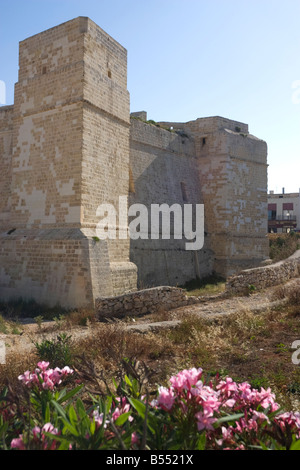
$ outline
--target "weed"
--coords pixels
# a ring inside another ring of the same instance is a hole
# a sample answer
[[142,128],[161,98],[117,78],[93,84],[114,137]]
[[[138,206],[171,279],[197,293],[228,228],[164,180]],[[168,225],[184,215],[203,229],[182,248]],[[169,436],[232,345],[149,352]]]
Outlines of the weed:
[[225,291],[225,280],[221,277],[214,274],[202,279],[197,278],[187,282],[187,283],[181,287],[187,291],[187,295],[192,296],[196,296],[215,295],[219,294]]
[[36,322],[38,326],[39,332],[42,329],[43,317],[42,315],[39,315],[34,318],[34,319]]
[[61,329],[65,320],[65,315],[60,314],[60,315],[53,318],[54,321],[56,325],[57,329]]
[[260,389],[261,387],[266,388],[269,386],[269,380],[262,376],[255,376],[250,379],[250,383],[253,388]]
[[248,285],[248,290],[249,294],[250,294],[256,291],[257,290],[255,286],[251,284],[252,285]]
[[276,346],[276,352],[279,353],[284,353],[288,352],[290,348],[283,343],[278,343]]
[[299,244],[300,234],[295,233],[291,232],[287,234],[269,234],[269,239],[270,257],[274,262],[279,261],[287,258],[292,255],[295,251],[299,249]]
[[0,333],[5,334],[9,333],[8,332],[7,327],[7,325],[3,317],[0,314]]
[[300,397],[300,382],[292,382],[287,386],[287,390],[291,393],[295,395],[299,395]]
[[66,334],[61,334],[57,336],[56,340],[44,340],[40,343],[34,342],[38,355],[40,359],[48,362],[54,367],[64,367],[65,365],[70,366],[72,365],[73,357],[71,346],[71,336],[67,336]]

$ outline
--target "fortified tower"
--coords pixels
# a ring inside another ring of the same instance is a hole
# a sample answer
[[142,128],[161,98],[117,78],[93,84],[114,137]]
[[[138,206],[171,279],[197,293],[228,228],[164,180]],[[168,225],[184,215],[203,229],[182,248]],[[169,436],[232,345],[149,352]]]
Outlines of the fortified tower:
[[127,196],[129,183],[129,133],[130,123],[129,94],[127,90],[127,51],[93,22],[86,17],[80,17],[29,38],[20,43],[19,62],[19,78],[15,88],[15,104],[0,112],[6,152],[1,157],[3,164],[0,187],[6,194],[1,206],[0,271],[0,297],[7,300],[16,296],[52,305],[57,303],[68,308],[93,303],[95,298],[116,295],[136,287],[136,266],[129,261],[129,240],[98,240],[96,235],[97,209],[101,203],[110,203],[118,207],[118,196]]
[[[257,266],[268,257],[267,222],[267,146],[265,142],[251,135],[246,124],[216,116],[183,123],[156,123],[147,120],[146,111],[130,114],[129,94],[127,90],[127,51],[92,21],[84,17],[79,17],[22,41],[20,45],[18,82],[15,86],[15,105],[0,107],[0,301],[21,298],[52,306],[57,304],[69,308],[95,304],[97,298],[112,297],[141,288],[162,285],[176,286],[198,277],[202,278],[214,272],[227,277],[245,268]],[[143,204],[147,212],[155,206],[177,206],[184,215],[187,206],[204,205],[204,245],[194,250],[187,250],[184,238],[176,227],[170,237],[151,236],[150,224],[141,236],[129,238],[127,205]],[[98,237],[97,225],[106,214],[103,205],[109,205],[117,212],[114,227],[115,238]]]

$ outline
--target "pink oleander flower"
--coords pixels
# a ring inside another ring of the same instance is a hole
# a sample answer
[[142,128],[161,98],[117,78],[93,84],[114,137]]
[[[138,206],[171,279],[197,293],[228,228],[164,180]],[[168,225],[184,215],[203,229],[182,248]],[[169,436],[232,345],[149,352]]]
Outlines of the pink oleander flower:
[[18,376],[18,379],[24,383],[25,385],[29,385],[32,383],[38,383],[38,377],[36,373],[32,373],[29,371],[25,371],[24,374]]
[[48,366],[49,366],[49,362],[42,361],[37,364],[37,365],[39,369],[43,371],[47,370]]
[[10,446],[12,449],[25,450],[25,445],[23,441],[22,437],[18,437],[20,438],[14,438],[11,442],[11,446]]
[[[272,407],[272,411],[279,409],[279,404],[278,406],[275,402],[275,395],[272,393],[270,388],[269,387],[266,391],[264,388],[261,388],[261,390],[259,393],[258,398],[259,396],[260,403],[263,408],[267,408],[270,406]],[[274,407],[278,407],[274,409]]]
[[[93,418],[96,424],[96,427],[99,428],[103,423],[104,413],[99,413],[99,409],[95,409],[92,414],[92,418]],[[104,428],[107,428],[108,423],[109,425],[109,420],[106,420],[104,424]]]
[[288,427],[293,430],[296,431],[296,435],[299,440],[300,436],[300,413],[298,412],[285,412],[275,417],[275,421],[279,424],[284,433],[286,427]]
[[266,422],[270,423],[270,421],[266,414],[262,412],[259,412],[255,410],[253,410],[252,416],[254,420],[268,421]]
[[209,430],[213,431],[214,430],[213,423],[217,421],[217,419],[213,417],[209,414],[199,411],[201,412],[196,413],[195,418],[196,416],[197,421],[197,425],[198,431],[204,430]]
[[166,408],[164,409],[169,410],[172,408],[175,401],[175,397],[172,389],[161,386],[160,386],[158,390],[158,397],[156,401],[156,404],[162,408]]
[[62,369],[58,368],[52,369],[48,369],[49,362],[42,361],[38,363],[34,373],[27,371],[22,375],[17,378],[27,386],[36,385],[40,386],[44,390],[49,390],[53,391],[56,386],[61,384],[63,378],[68,375],[73,373],[74,371],[67,366]]
[[221,403],[216,396],[217,395],[211,394],[210,396],[203,400],[202,404],[203,408],[203,409],[208,416],[212,416],[214,413],[219,411],[219,406],[220,408]]
[[228,407],[233,408],[236,402],[237,401],[233,399],[229,399],[223,404]]
[[139,443],[139,439],[137,433],[135,432],[133,432],[131,436],[131,445],[137,444]]
[[178,391],[187,390],[191,390],[192,387],[196,385],[200,378],[203,372],[201,368],[197,369],[193,368],[188,370],[184,370],[180,372],[176,375],[171,377],[170,380],[172,387]]
[[232,429],[231,427],[227,428],[224,426],[221,427],[222,432],[222,436],[224,440],[228,440],[232,439],[233,433]]
[[[50,444],[47,440],[47,438],[44,433],[46,432],[54,435],[58,435],[58,430],[50,423],[46,423],[41,429],[39,426],[35,426],[32,430],[32,435],[30,438],[30,446],[34,445],[40,447],[40,446],[45,450],[52,450],[56,449],[57,443],[53,440]],[[10,446],[12,449],[25,450],[27,445],[24,443],[24,439],[22,433],[18,438],[13,439]]]
[[227,378],[219,383],[216,388],[221,391],[221,393],[228,397],[229,398],[234,393],[238,390],[237,384],[229,377],[227,377]]
[[[125,413],[128,413],[130,410],[130,405],[127,401],[126,397],[122,397],[120,400],[120,398],[116,399],[119,401],[119,406],[115,408],[114,412],[112,414],[112,418],[114,421],[120,416]],[[130,422],[134,419],[130,416],[129,415],[128,419]]]
[[244,382],[240,384],[238,384],[238,394],[241,399],[245,401],[252,401],[253,391],[249,383],[248,382]]
[[60,371],[63,376],[66,375],[73,374],[74,372],[75,371],[68,366],[66,366]]

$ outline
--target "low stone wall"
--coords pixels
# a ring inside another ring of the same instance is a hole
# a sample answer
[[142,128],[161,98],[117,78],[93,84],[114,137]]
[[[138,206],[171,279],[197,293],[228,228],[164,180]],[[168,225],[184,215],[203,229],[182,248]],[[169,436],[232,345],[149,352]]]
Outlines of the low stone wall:
[[286,260],[282,261],[262,267],[244,270],[238,275],[230,277],[226,284],[226,292],[229,293],[240,294],[238,293],[244,294],[251,291],[251,289],[259,290],[284,283],[290,279],[295,278],[300,276],[300,249],[296,253]]
[[176,287],[161,286],[142,290],[115,297],[103,298],[96,299],[95,305],[96,309],[96,315],[99,320],[107,318],[122,318],[128,316],[135,316],[156,313],[162,311],[166,311],[183,306],[192,304],[197,302],[198,298],[187,297],[184,290]]

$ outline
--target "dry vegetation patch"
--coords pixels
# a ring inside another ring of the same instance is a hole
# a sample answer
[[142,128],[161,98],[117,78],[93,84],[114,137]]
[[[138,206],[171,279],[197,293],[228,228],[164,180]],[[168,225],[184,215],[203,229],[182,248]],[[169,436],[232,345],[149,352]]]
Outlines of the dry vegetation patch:
[[280,234],[268,234],[270,250],[270,258],[275,262],[280,261],[287,258],[293,254],[296,250],[300,249],[300,234],[292,231],[292,232],[285,234],[286,233]]
[[[127,319],[105,323],[96,322],[94,312],[87,310],[80,310],[72,312],[55,312],[51,322],[46,321],[48,316],[39,311],[34,322],[30,324],[13,321],[13,314],[0,316],[0,336],[5,339],[7,346],[7,363],[0,366],[0,387],[9,380],[16,380],[17,376],[29,369],[33,369],[38,359],[49,360],[51,364],[57,355],[67,358],[80,374],[86,368],[86,364],[92,364],[96,372],[109,381],[117,378],[124,364],[130,365],[140,362],[148,369],[153,390],[160,384],[164,384],[171,375],[184,368],[200,367],[208,374],[214,375],[218,373],[231,376],[235,381],[248,381],[257,388],[270,386],[281,398],[282,403],[286,409],[299,409],[300,387],[300,367],[292,362],[292,342],[300,340],[300,280],[298,279],[264,292],[267,300],[285,300],[283,305],[268,307],[256,314],[242,302],[234,298],[216,302],[212,300],[211,304],[218,308],[221,304],[228,309],[228,314],[212,315],[201,315],[191,308],[182,308],[174,312],[162,312],[158,315],[151,316],[152,321],[176,319],[181,321],[176,327],[141,333],[127,329],[129,324],[142,322],[151,319]],[[216,286],[211,293],[212,298],[218,290],[222,292],[223,286],[221,281],[217,279]],[[200,287],[191,286],[191,293]],[[236,312],[230,309],[230,305],[238,308]]]

